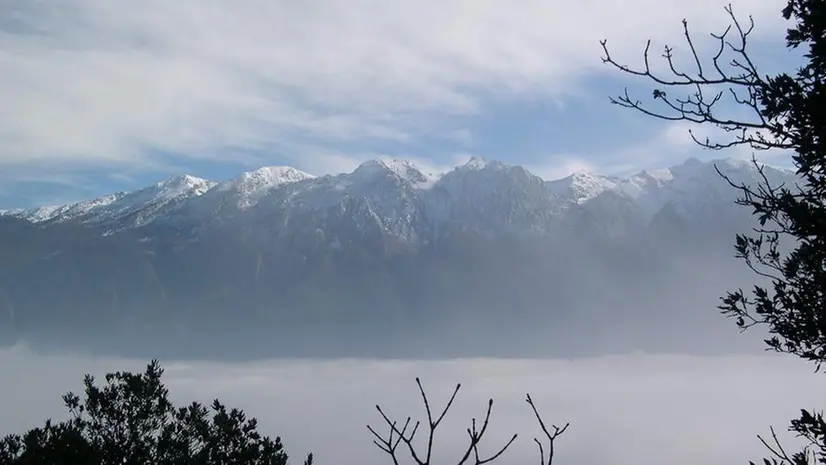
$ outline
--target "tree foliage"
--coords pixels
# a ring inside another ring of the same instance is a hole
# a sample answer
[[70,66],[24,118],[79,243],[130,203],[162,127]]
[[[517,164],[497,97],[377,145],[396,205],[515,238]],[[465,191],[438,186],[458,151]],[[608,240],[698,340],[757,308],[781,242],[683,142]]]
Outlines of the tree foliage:
[[[627,90],[610,102],[656,118],[715,127],[722,136],[717,139],[690,134],[696,143],[707,149],[720,150],[738,146],[749,147],[755,151],[788,150],[800,181],[794,186],[772,185],[763,173],[761,164],[753,157],[759,180],[754,186],[725,179],[741,193],[738,204],[751,209],[759,224],[752,233],[736,235],[735,253],[754,271],[771,282],[768,286],[755,285],[749,293],[737,288],[723,297],[720,309],[744,330],[757,325],[767,327],[770,337],[765,341],[771,350],[791,354],[815,363],[818,369],[826,358],[826,196],[826,26],[826,3],[822,0],[788,0],[781,16],[792,23],[786,34],[786,45],[789,50],[803,50],[802,63],[796,70],[771,76],[761,74],[748,49],[755,22],[740,20],[729,5],[726,10],[731,19],[731,25],[720,34],[710,34],[718,47],[710,59],[702,57],[684,19],[683,31],[691,69],[678,66],[674,47],[666,46],[662,55],[668,71],[661,73],[653,71],[649,61],[650,41],[644,47],[642,67],[636,68],[617,62],[610,53],[606,41],[601,42],[604,52],[603,61],[621,71],[646,79],[655,86],[647,102],[631,96]],[[763,463],[805,464],[812,460],[826,465],[826,425],[822,416],[804,410],[800,418],[792,422],[791,430],[808,440],[809,448],[790,455],[780,445],[773,431],[771,444],[761,438],[773,455]]]
[[[177,409],[168,398],[168,391],[161,379],[163,370],[157,360],[153,360],[143,373],[118,372],[106,374],[104,387],[98,386],[91,374],[84,377],[84,398],[70,392],[62,397],[71,418],[57,423],[47,420],[44,426],[33,429],[22,435],[10,435],[0,440],[0,464],[16,465],[41,464],[91,464],[168,465],[177,464],[210,465],[214,464],[287,465],[288,457],[280,438],[271,439],[257,432],[257,421],[236,408],[229,409],[216,399],[209,408],[196,402]],[[313,457],[309,454],[304,464],[312,465]]]

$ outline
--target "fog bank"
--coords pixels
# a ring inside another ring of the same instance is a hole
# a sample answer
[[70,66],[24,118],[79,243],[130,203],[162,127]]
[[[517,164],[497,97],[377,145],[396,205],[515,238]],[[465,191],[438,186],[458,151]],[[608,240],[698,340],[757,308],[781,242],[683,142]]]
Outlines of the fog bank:
[[[373,405],[381,404],[390,415],[401,420],[409,414],[420,420],[424,416],[413,378],[420,376],[434,404],[442,405],[458,381],[464,386],[440,432],[435,461],[449,464],[462,446],[471,417],[483,415],[487,397],[495,398],[491,425],[482,452],[495,450],[515,431],[521,436],[500,463],[536,463],[538,457],[532,437],[541,434],[523,397],[530,391],[547,423],[571,422],[570,430],[557,441],[559,464],[625,463],[639,465],[681,465],[742,463],[765,456],[755,435],[766,433],[773,424],[790,446],[795,441],[784,430],[800,408],[822,408],[826,377],[813,373],[813,368],[792,358],[772,355],[715,357],[632,354],[576,360],[521,360],[465,359],[447,361],[285,360],[232,364],[163,360],[166,381],[175,402],[218,398],[230,406],[238,406],[259,419],[262,432],[282,437],[296,464],[307,451],[315,452],[318,464],[335,463],[387,464],[391,461],[375,449],[365,425],[369,423],[385,430]],[[17,348],[0,352],[0,435],[40,425],[46,417],[64,418],[60,395],[69,390],[80,391],[85,372],[100,376],[114,370],[143,370],[147,361],[70,355],[42,356]]]

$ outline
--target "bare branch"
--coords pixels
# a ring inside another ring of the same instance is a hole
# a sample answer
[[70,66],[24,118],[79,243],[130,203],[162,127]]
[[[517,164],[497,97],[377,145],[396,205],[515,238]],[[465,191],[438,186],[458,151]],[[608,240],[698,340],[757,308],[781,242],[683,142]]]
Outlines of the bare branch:
[[[415,462],[419,465],[423,465],[426,463],[419,458],[412,443],[420,423],[417,421],[409,434],[405,435],[406,429],[409,424],[410,418],[409,416],[405,422],[405,429],[399,430],[396,426],[396,422],[390,420],[378,404],[376,408],[386,423],[390,426],[391,432],[387,439],[384,439],[379,435],[368,424],[368,429],[376,436],[378,436],[380,442],[379,447],[383,444],[397,444],[399,440],[405,444]],[[388,448],[390,452],[386,452],[391,455],[395,464],[397,459],[395,455],[396,447]],[[394,432],[398,436],[395,443],[393,441],[393,437]]]
[[540,451],[540,457],[541,465],[552,465],[555,451],[555,440],[566,431],[569,426],[569,422],[560,428],[555,425],[551,425],[555,432],[552,433],[549,431],[540,415],[534,402],[529,393],[526,396],[526,402],[530,405],[535,416],[548,442],[548,448],[547,463],[545,460],[545,451],[541,442],[536,438],[533,439],[539,447]]
[[[395,421],[391,425],[390,432],[387,438],[384,438],[380,435],[369,425],[367,425],[368,430],[373,434],[376,439],[373,442],[379,449],[390,455],[395,465],[399,464],[396,454],[396,449],[405,436],[404,436],[410,423],[411,419],[408,417],[405,422],[404,426],[400,432],[394,436],[394,432],[397,431]],[[418,428],[418,423],[417,423],[414,428]],[[411,433],[411,438],[416,433]]]
[[[420,423],[416,422],[412,430],[407,432],[412,418],[406,418],[403,428],[399,429],[396,422],[391,420],[377,404],[376,408],[385,422],[390,428],[390,432],[386,437],[379,434],[372,426],[368,425],[368,429],[375,438],[374,443],[378,448],[390,456],[393,461],[394,465],[398,465],[397,447],[403,443],[417,465],[430,465],[432,460],[433,444],[436,431],[450,409],[462,385],[457,385],[448,401],[436,419],[434,417],[430,402],[419,378],[415,379],[425,410],[427,418],[428,434],[426,449],[422,452],[417,452],[413,442]],[[465,464],[473,456],[473,465],[483,465],[499,458],[513,443],[517,437],[516,433],[500,448],[493,454],[487,457],[480,455],[479,446],[489,425],[493,403],[493,399],[489,399],[485,416],[480,429],[477,428],[477,423],[474,417],[471,422],[471,427],[466,430],[469,437],[469,443],[462,456],[457,463],[461,465]]]
[[[413,442],[420,423],[416,422],[410,432],[411,417],[406,419],[401,429],[397,426],[397,422],[390,419],[377,404],[376,409],[390,429],[388,436],[382,436],[371,426],[367,424],[367,428],[374,437],[373,443],[382,451],[390,456],[394,465],[400,464],[397,449],[400,444],[404,443],[416,465],[430,465],[432,459],[433,441],[436,430],[452,405],[461,386],[458,383],[449,400],[437,419],[434,420],[432,406],[418,377],[416,381],[424,405],[428,428],[428,439],[425,451],[417,452]],[[477,426],[477,418],[472,418],[470,427],[466,429],[469,441],[456,465],[464,465],[472,461],[473,465],[483,465],[494,461],[501,457],[516,440],[519,435],[515,434],[491,455],[485,457],[480,451],[480,446],[490,423],[490,419],[493,405],[493,399],[488,399],[487,408],[481,426]],[[566,431],[568,424],[562,427],[552,426],[554,433],[550,432],[539,414],[530,396],[527,394],[527,401],[532,408],[542,430],[549,442],[547,462],[545,456],[545,446],[537,439],[533,439],[539,446],[542,465],[552,465],[554,450],[554,440]]]
[[[727,141],[714,142],[707,138],[701,140],[691,134],[693,141],[704,148],[718,150],[738,145],[746,145],[756,150],[781,149],[793,148],[792,135],[782,125],[782,115],[767,121],[762,111],[761,102],[768,83],[759,73],[747,50],[748,39],[754,28],[753,17],[745,26],[735,15],[732,6],[728,5],[725,9],[732,22],[721,34],[710,34],[718,44],[716,54],[711,57],[711,65],[718,76],[708,77],[685,18],[682,22],[684,38],[695,68],[693,72],[680,71],[675,64],[674,47],[666,45],[662,55],[673,77],[666,77],[652,71],[649,56],[651,41],[647,41],[643,53],[643,66],[640,70],[617,62],[609,52],[606,40],[599,41],[604,53],[602,61],[625,73],[646,78],[661,88],[654,88],[652,100],[660,103],[662,111],[654,109],[640,100],[631,97],[626,88],[622,95],[610,98],[612,104],[632,109],[649,116],[669,121],[684,121],[696,124],[708,123],[727,133],[733,133],[734,137]],[[734,103],[749,109],[750,116],[745,119],[719,116],[716,107],[724,101],[725,96]],[[666,87],[675,89],[686,88],[693,89],[684,96],[669,96],[662,90]],[[722,62],[727,51],[732,55],[725,67]],[[730,38],[731,31],[735,31],[736,38]]]
[[765,448],[769,450],[774,456],[782,461],[787,461],[791,462],[792,460],[790,456],[786,452],[782,446],[773,427],[770,427],[770,430],[774,446],[770,445],[762,436],[758,435],[758,438]]
[[468,459],[472,451],[474,455],[475,465],[480,465],[494,460],[504,453],[517,438],[517,434],[514,434],[510,439],[498,452],[487,458],[481,460],[478,450],[478,446],[489,424],[490,416],[493,404],[493,400],[489,398],[485,418],[481,430],[477,430],[475,417],[473,418],[471,428],[466,430],[470,439],[470,443],[462,457],[459,461],[459,465],[463,465]]

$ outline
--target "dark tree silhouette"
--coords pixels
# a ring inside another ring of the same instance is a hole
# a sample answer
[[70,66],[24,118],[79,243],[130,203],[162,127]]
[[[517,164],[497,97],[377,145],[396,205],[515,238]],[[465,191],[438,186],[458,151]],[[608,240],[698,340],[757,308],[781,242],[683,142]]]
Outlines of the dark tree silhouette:
[[[691,70],[684,69],[675,64],[673,47],[666,46],[662,55],[669,71],[660,74],[653,71],[649,61],[650,41],[644,47],[642,67],[634,68],[617,62],[609,52],[606,41],[601,42],[604,52],[603,61],[623,72],[645,78],[655,86],[649,103],[632,97],[627,90],[610,102],[656,118],[716,127],[722,136],[717,140],[691,135],[696,143],[707,149],[720,150],[736,146],[746,146],[756,151],[779,149],[789,152],[800,181],[794,186],[771,185],[756,158],[751,158],[762,179],[755,185],[737,184],[726,178],[741,194],[736,203],[751,209],[759,224],[752,233],[736,235],[736,253],[754,272],[772,282],[767,288],[757,285],[748,293],[739,288],[723,297],[720,309],[744,330],[757,325],[766,326],[770,335],[766,342],[770,350],[791,354],[815,363],[818,371],[826,356],[826,155],[826,0],[789,0],[781,15],[793,25],[787,30],[786,45],[789,50],[804,48],[801,66],[796,70],[771,76],[761,75],[747,48],[754,25],[751,16],[746,23],[737,18],[730,5],[725,9],[733,22],[721,34],[710,34],[717,45],[716,52],[710,59],[701,57],[684,19],[683,28]],[[826,465],[826,425],[821,414],[814,414],[804,410],[799,419],[793,421],[790,429],[809,441],[807,449],[790,455],[779,444],[773,430],[771,443],[760,438],[773,454],[770,463],[803,464],[813,460]]]
[[[366,426],[375,438],[373,442],[381,450],[390,456],[394,465],[399,465],[398,448],[401,444],[417,465],[431,465],[432,461],[433,443],[436,431],[451,407],[462,385],[457,384],[449,400],[436,418],[419,377],[415,379],[425,408],[427,433],[425,450],[417,452],[414,442],[421,422],[417,421],[411,425],[412,418],[408,416],[402,424],[389,418],[380,405],[375,406],[389,430],[386,436],[379,434],[373,426]],[[486,456],[480,454],[479,447],[489,425],[494,400],[489,398],[484,419],[479,427],[475,417],[471,421],[471,426],[466,429],[468,444],[461,456],[455,461],[459,465],[470,464],[481,465],[495,461],[502,456],[518,437],[515,433],[493,454]],[[554,444],[556,439],[568,429],[567,423],[561,428],[553,425],[553,434],[549,431],[539,413],[529,393],[525,400],[531,407],[548,443],[547,450],[539,438],[533,438],[540,451],[540,464],[545,465],[552,465],[554,456]]]
[[[85,392],[84,399],[72,392],[62,396],[71,418],[57,424],[48,419],[44,426],[30,430],[22,435],[10,435],[0,440],[0,464],[17,465],[39,464],[166,465],[180,464],[207,465],[216,464],[287,465],[288,457],[280,438],[271,439],[258,433],[256,418],[249,418],[239,409],[228,409],[216,399],[210,409],[196,402],[181,408],[175,408],[168,398],[168,390],[161,381],[163,371],[157,360],[153,360],[143,373],[116,372],[105,375],[106,384],[102,387],[97,386],[93,377],[87,374],[84,380]],[[310,454],[303,464],[312,465],[314,457]]]

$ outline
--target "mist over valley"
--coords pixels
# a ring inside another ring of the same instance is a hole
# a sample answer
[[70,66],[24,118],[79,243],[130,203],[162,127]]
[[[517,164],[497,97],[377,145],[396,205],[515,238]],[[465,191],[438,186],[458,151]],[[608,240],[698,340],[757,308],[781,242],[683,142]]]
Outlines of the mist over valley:
[[[738,192],[717,173],[718,168],[735,183],[757,183],[759,171],[748,162],[726,159],[708,163],[692,159],[667,169],[641,172],[625,179],[583,172],[547,182],[519,166],[476,158],[443,174],[425,172],[408,161],[376,159],[350,173],[317,177],[286,167],[263,168],[220,183],[185,176],[175,177],[146,188],[64,206],[6,211],[0,218],[0,332],[6,345],[23,341],[42,351],[83,350],[103,355],[166,356],[223,359],[282,357],[388,357],[392,358],[589,356],[634,351],[710,354],[738,353],[759,348],[759,334],[736,337],[736,328],[715,310],[724,292],[751,282],[752,273],[734,257],[733,236],[756,225],[747,211],[733,204]],[[767,167],[772,179],[793,184],[794,173]]]

